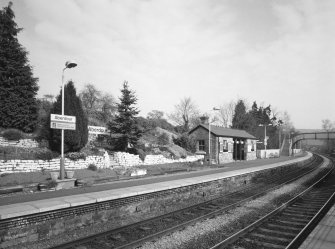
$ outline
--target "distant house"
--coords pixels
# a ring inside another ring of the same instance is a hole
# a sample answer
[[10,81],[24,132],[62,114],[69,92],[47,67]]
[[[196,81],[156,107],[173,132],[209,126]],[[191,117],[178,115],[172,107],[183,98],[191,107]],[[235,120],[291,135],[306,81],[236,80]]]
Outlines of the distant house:
[[[190,131],[189,130],[189,135],[194,137],[197,142],[197,154],[201,154],[205,155],[205,161],[209,162],[209,153],[211,159],[211,163],[221,164],[231,162],[235,160],[252,160],[256,159],[256,138],[250,134],[243,130],[233,129],[210,125],[210,136],[209,133],[209,124],[200,124]],[[210,154],[209,152],[209,137],[210,138]]]

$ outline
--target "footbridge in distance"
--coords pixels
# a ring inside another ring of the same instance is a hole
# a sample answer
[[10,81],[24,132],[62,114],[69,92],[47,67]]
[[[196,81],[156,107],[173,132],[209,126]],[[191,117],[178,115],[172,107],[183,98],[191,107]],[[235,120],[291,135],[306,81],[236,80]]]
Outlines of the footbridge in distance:
[[295,148],[294,147],[299,141],[304,140],[335,140],[335,131],[329,131],[324,132],[314,132],[302,133],[298,133],[294,135],[291,137],[292,141],[291,148]]

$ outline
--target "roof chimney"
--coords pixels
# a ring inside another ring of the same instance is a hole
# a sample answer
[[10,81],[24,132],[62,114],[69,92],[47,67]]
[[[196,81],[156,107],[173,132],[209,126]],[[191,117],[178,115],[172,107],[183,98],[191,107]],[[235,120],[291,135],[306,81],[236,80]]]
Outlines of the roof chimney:
[[208,124],[209,122],[209,117],[204,115],[200,117],[201,124]]

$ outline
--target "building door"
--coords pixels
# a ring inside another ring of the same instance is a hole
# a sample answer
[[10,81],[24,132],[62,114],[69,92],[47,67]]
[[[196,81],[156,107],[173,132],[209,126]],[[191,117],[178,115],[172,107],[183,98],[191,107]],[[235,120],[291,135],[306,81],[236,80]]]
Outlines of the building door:
[[236,160],[245,160],[245,150],[244,145],[245,141],[242,139],[234,139],[234,144],[233,159]]

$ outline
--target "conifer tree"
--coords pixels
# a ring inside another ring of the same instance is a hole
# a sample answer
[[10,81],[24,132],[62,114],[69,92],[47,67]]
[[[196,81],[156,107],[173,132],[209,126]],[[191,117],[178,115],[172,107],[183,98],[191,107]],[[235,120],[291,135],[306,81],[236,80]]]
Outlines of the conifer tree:
[[38,78],[33,77],[32,69],[27,58],[28,52],[22,47],[18,41],[17,35],[22,29],[18,27],[14,20],[15,16],[12,7],[11,1],[6,8],[5,6],[0,12],[0,127],[7,128],[11,128],[9,127],[20,129],[26,132],[32,132],[36,126],[38,115],[38,107],[36,97],[38,86],[37,84]]
[[[76,90],[72,81],[69,81],[64,87],[64,115],[75,116],[76,118],[76,130],[64,130],[64,152],[74,152],[78,151],[85,146],[88,140],[88,124],[87,117],[84,112],[80,98],[76,95]],[[56,151],[60,151],[61,147],[61,129],[49,129],[49,140],[51,149]],[[61,92],[57,97],[57,99],[52,108],[51,113],[54,114],[61,114],[62,98],[61,99]]]
[[238,129],[242,129],[247,130],[251,127],[252,127],[253,121],[251,115],[248,115],[250,114],[246,112],[246,107],[243,101],[244,100],[239,100],[236,105],[235,108],[234,115],[232,121],[232,128]]
[[121,90],[122,96],[119,98],[120,102],[117,106],[118,108],[118,113],[112,121],[107,124],[111,132],[114,139],[111,140],[114,145],[116,150],[127,151],[129,146],[132,147],[136,147],[138,141],[142,134],[142,133],[137,122],[137,116],[139,112],[135,106],[137,99],[133,91],[129,89],[127,80],[123,85],[123,89]]

